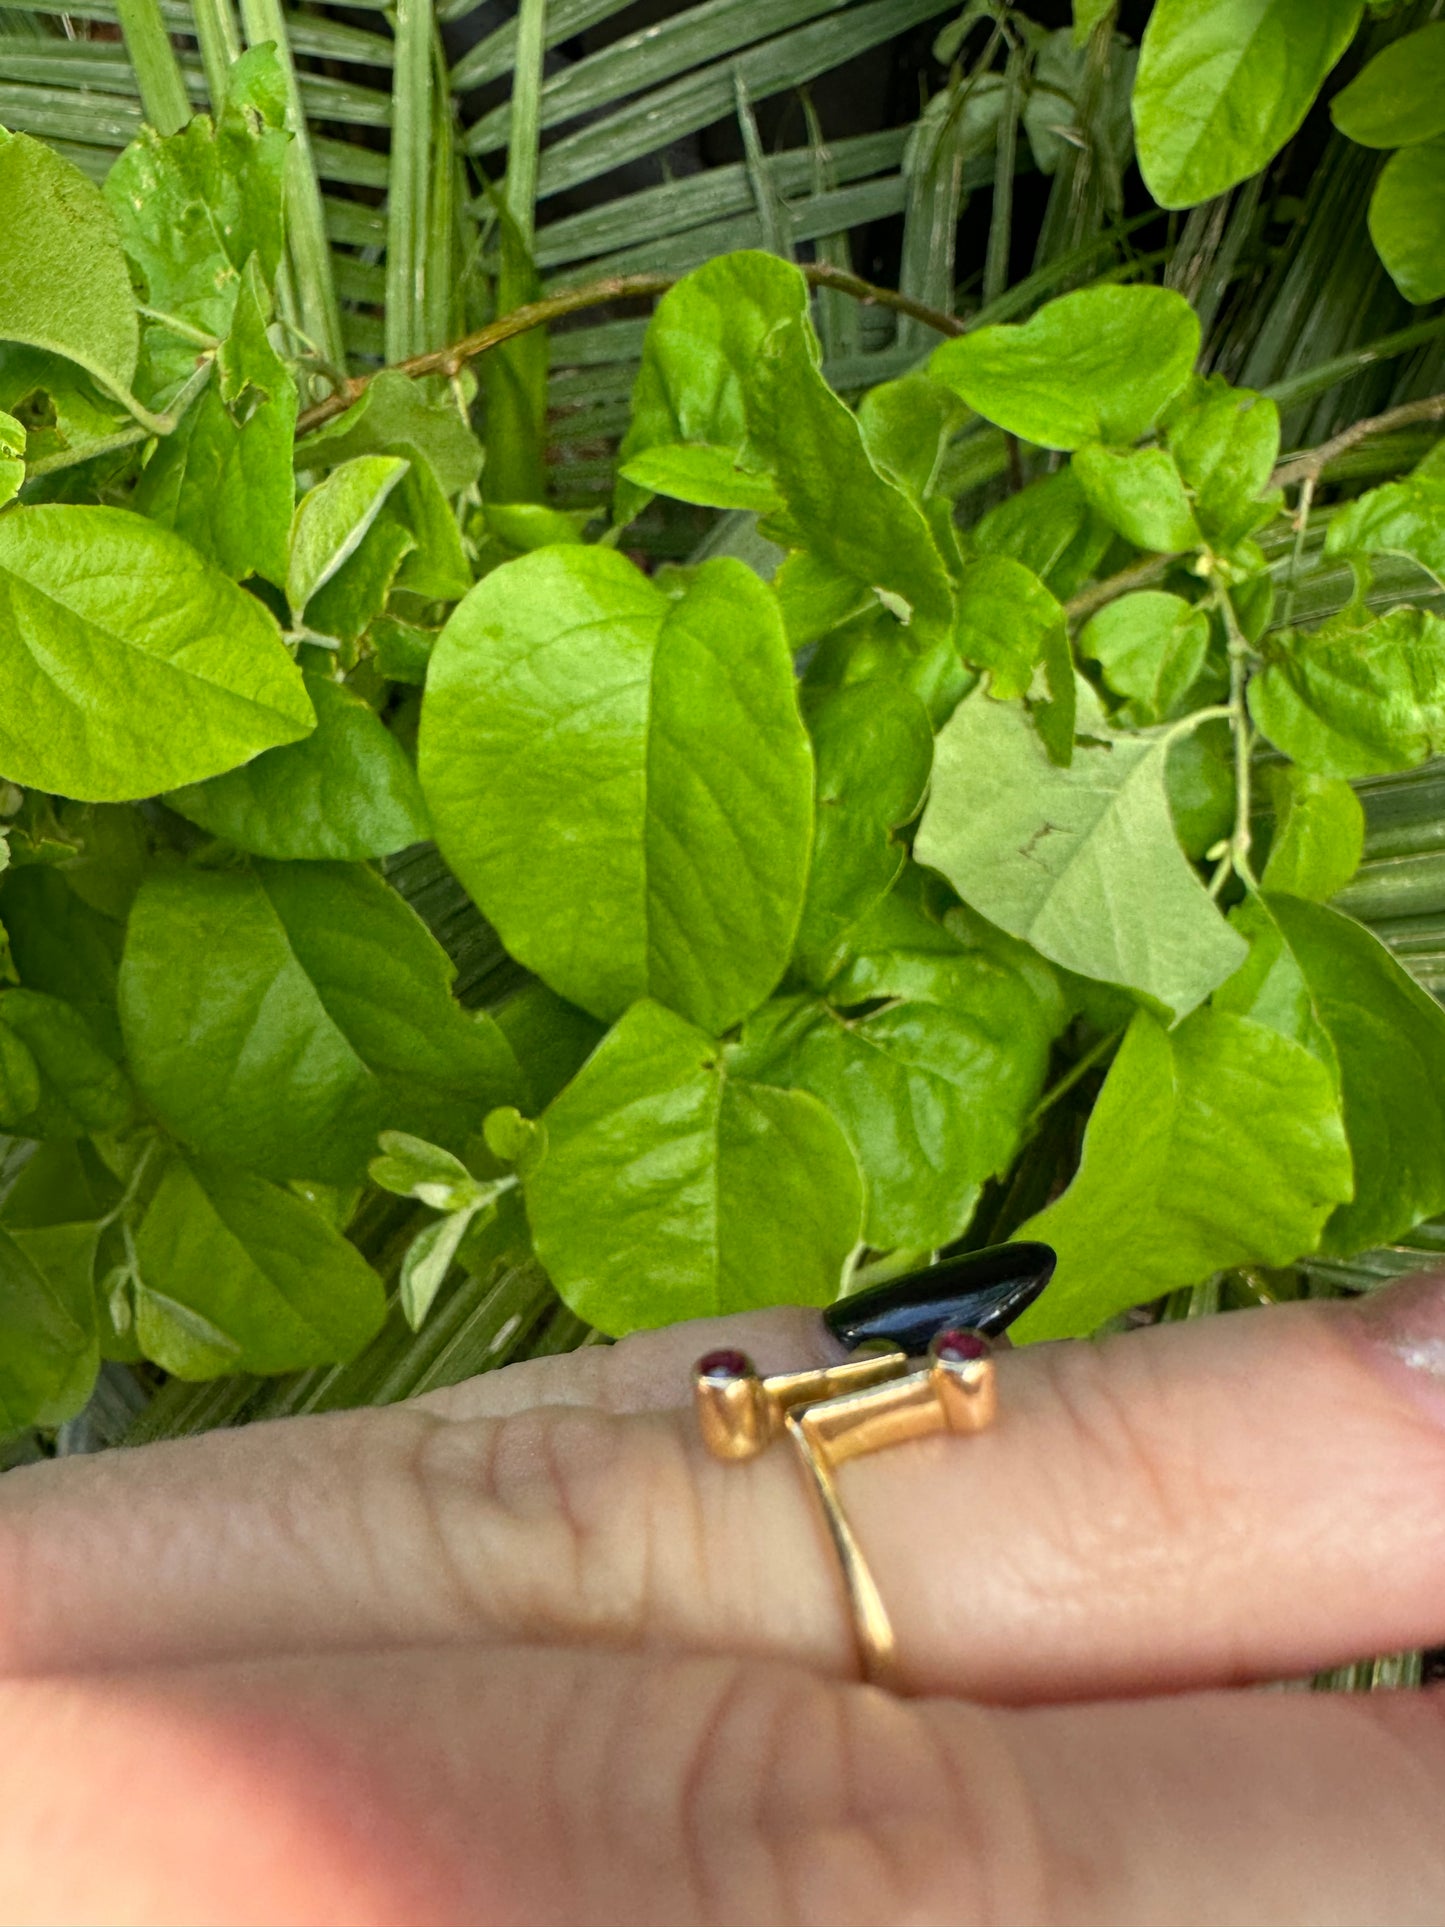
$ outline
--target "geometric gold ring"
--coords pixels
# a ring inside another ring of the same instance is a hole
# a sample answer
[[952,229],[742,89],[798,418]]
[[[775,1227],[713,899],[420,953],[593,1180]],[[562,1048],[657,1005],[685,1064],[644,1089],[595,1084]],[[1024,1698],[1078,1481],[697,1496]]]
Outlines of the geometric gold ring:
[[800,1455],[841,1567],[864,1680],[895,1689],[899,1683],[896,1640],[886,1608],[842,1506],[836,1484],[836,1471],[849,1460],[896,1444],[940,1433],[969,1434],[985,1429],[995,1417],[996,1399],[993,1351],[987,1338],[970,1328],[942,1331],[932,1340],[924,1367],[897,1348],[862,1348],[840,1366],[762,1378],[745,1355],[732,1349],[713,1352],[699,1360],[693,1376],[697,1416],[704,1444],[718,1458],[736,1462],[754,1457],[786,1433]]

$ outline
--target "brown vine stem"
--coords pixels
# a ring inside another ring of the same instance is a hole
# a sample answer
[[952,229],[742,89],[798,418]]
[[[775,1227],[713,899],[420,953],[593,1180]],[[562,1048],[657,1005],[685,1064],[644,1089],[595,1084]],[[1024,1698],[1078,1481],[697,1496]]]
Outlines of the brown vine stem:
[[[658,297],[683,278],[681,274],[642,273],[610,277],[527,304],[442,349],[412,356],[375,373],[400,373],[412,379],[436,374],[454,380],[466,364],[508,340],[567,315],[616,301]],[[812,286],[833,289],[865,303],[883,306],[912,317],[947,337],[964,333],[966,324],[958,318],[826,263],[802,265],[800,271]],[[335,393],[304,411],[297,421],[297,437],[313,431],[354,405],[375,378],[374,374],[348,379]]]
[[1180,559],[1177,553],[1149,555],[1124,570],[1081,591],[1064,605],[1066,615],[1073,620],[1083,620],[1106,604],[1131,591],[1162,580],[1173,563]]
[[1280,487],[1302,482],[1317,483],[1328,464],[1365,440],[1377,435],[1435,420],[1445,419],[1445,393],[1397,406],[1377,416],[1359,421],[1313,449],[1303,451],[1277,466],[1271,478],[1272,486]]

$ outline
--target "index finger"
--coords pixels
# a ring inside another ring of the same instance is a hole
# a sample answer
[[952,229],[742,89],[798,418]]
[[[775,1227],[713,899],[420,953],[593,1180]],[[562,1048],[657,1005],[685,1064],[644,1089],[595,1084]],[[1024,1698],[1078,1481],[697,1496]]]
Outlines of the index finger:
[[[897,1446],[844,1468],[843,1497],[894,1619],[909,1687],[1015,1700],[1138,1692],[1282,1674],[1439,1639],[1445,1624],[1445,1394],[1445,1294],[1438,1283],[1382,1293],[1365,1313],[1343,1305],[1304,1305],[1164,1327],[1093,1345],[1042,1346],[999,1359],[1000,1421],[988,1433]],[[626,1416],[553,1405],[494,1419],[449,1420],[418,1408],[334,1415],[17,1472],[0,1481],[0,1667],[19,1672],[283,1651],[483,1639],[597,1643],[786,1657],[846,1677],[858,1664],[837,1570],[796,1462],[780,1448],[739,1466],[709,1459],[685,1414]]]

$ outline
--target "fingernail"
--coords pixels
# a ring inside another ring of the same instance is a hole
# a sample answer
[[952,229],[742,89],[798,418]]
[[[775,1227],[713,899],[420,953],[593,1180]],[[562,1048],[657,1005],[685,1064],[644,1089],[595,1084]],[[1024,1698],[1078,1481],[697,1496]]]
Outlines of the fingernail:
[[1038,1297],[1052,1276],[1057,1256],[1047,1244],[1024,1242],[981,1249],[892,1279],[832,1304],[822,1315],[829,1332],[850,1350],[870,1340],[889,1340],[911,1355],[922,1354],[939,1330],[969,1327],[996,1338]]
[[1370,1296],[1360,1307],[1361,1323],[1397,1384],[1426,1406],[1437,1420],[1445,1423],[1445,1274],[1425,1273],[1409,1277]]

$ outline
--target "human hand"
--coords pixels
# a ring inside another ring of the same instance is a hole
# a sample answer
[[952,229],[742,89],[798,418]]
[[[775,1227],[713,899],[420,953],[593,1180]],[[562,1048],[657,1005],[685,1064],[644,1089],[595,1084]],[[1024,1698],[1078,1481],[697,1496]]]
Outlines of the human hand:
[[900,1445],[845,1468],[842,1492],[893,1617],[909,1698],[861,1687],[837,1571],[794,1457],[780,1448],[739,1466],[707,1458],[686,1407],[692,1361],[713,1345],[742,1345],[770,1372],[836,1357],[813,1315],[787,1312],[682,1327],[484,1377],[400,1407],[298,1420],[19,1471],[0,1479],[0,1913],[10,1922],[946,1923],[1438,1922],[1445,1914],[1445,1701],[1433,1694],[1291,1695],[1238,1688],[1445,1636],[1445,1285],[1408,1283],[1364,1306],[1303,1305],[1002,1356],[997,1425],[979,1436]]

